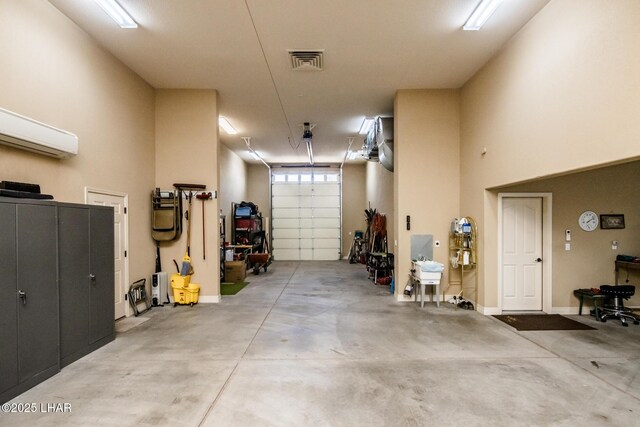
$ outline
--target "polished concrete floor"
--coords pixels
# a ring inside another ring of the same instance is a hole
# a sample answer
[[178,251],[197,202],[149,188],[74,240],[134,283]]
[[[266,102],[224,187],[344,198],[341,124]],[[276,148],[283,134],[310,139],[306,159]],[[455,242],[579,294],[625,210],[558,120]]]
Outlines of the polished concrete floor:
[[25,403],[70,403],[70,413],[0,414],[0,425],[101,426],[497,426],[540,425],[547,426],[640,425],[640,326],[621,327],[618,322],[599,323],[587,316],[570,316],[593,326],[598,330],[518,332],[494,318],[444,304],[440,306],[395,302],[387,287],[378,287],[367,280],[363,266],[337,262],[277,262],[258,276],[249,275],[250,284],[236,296],[223,297],[221,304],[155,308],[144,316],[151,319],[116,336],[116,341],[63,369],[59,374],[11,401]]

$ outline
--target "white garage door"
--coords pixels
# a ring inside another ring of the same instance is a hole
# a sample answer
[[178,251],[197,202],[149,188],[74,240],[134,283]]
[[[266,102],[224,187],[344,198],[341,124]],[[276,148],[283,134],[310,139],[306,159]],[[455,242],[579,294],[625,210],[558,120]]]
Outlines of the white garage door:
[[272,235],[273,255],[275,260],[340,260],[341,194],[340,172],[335,170],[289,170],[283,171],[274,171],[272,177]]

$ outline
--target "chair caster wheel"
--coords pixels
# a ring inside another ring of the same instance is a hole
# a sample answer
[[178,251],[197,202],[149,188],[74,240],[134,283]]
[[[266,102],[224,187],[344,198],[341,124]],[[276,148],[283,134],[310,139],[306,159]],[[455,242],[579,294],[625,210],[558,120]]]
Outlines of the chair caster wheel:
[[602,324],[603,323],[606,323],[606,319],[601,319]]
[[622,324],[624,327],[628,327],[628,323],[624,323]]
[[194,303],[190,303],[190,307],[193,307],[194,305]]
[[640,321],[634,321],[634,323],[633,321],[634,325],[639,325],[640,323]]

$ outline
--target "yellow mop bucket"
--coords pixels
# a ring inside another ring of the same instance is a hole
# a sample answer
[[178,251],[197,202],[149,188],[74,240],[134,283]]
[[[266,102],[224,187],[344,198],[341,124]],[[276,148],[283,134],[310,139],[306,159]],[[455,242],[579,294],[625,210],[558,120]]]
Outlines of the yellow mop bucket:
[[172,274],[171,279],[171,287],[173,291],[174,301],[174,306],[188,304],[192,306],[198,302],[200,287],[198,284],[190,283],[190,275],[182,276],[179,274]]

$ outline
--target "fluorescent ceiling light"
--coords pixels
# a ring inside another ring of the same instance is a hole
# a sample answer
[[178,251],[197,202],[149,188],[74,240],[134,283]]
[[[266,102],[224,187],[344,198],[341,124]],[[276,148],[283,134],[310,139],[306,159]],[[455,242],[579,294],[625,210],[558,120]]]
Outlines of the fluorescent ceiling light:
[[482,27],[495,11],[499,7],[503,0],[481,0],[481,1],[469,18],[463,27],[463,30],[473,31],[477,31]]
[[237,130],[233,127],[225,117],[221,116],[219,118],[219,125],[224,129],[226,133],[230,135],[234,135],[237,134]]
[[251,137],[241,137],[245,143],[248,150],[251,158],[255,160],[259,160],[261,162],[266,166],[270,169],[270,167],[266,162],[251,146]]
[[359,131],[359,134],[367,134],[369,131],[375,120],[375,118],[373,117],[365,117],[365,118],[362,123],[361,127]]
[[312,165],[314,164],[313,153],[311,139],[305,139],[305,140],[307,151],[308,156],[309,164]]
[[358,151],[349,151],[348,154],[347,159],[350,160],[354,160],[362,157],[362,151],[360,150],[356,150]]
[[130,29],[139,27],[133,19],[115,0],[95,0],[98,5],[122,28]]

